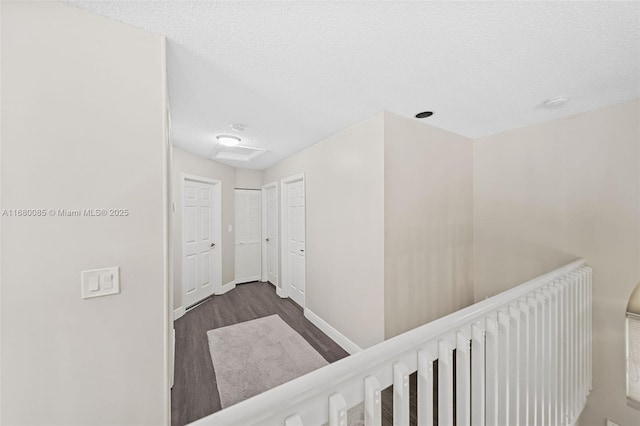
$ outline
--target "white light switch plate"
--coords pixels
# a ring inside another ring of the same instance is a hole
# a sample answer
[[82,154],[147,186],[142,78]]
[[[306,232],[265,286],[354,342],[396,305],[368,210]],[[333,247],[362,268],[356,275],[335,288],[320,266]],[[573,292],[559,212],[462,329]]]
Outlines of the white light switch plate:
[[85,299],[115,294],[120,293],[119,272],[119,267],[113,267],[109,268],[106,268],[81,271],[81,290],[82,298]]

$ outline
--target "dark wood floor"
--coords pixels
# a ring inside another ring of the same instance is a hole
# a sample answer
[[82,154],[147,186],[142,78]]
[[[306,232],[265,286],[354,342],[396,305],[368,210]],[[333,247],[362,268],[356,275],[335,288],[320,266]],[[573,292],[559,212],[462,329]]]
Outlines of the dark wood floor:
[[274,286],[268,283],[255,282],[239,285],[233,290],[221,296],[215,296],[189,311],[175,322],[176,341],[174,386],[172,390],[172,426],[181,426],[208,415],[221,409],[215,374],[210,356],[206,332],[213,329],[271,315],[276,313],[297,332],[329,362],[334,362],[349,355],[345,351],[304,317],[302,309],[289,299],[282,299],[276,295]]

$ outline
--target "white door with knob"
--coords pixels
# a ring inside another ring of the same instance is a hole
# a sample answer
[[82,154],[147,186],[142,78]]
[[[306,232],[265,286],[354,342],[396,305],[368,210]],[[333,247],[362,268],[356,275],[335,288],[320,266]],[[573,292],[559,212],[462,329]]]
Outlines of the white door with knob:
[[262,281],[267,281],[274,285],[279,286],[278,277],[279,258],[278,255],[278,204],[277,181],[262,187],[263,223],[263,238]]
[[261,215],[261,191],[257,190],[235,189],[235,282],[237,284],[259,280],[261,276],[261,224],[262,220]]
[[306,262],[305,241],[305,184],[303,176],[296,176],[282,180],[283,196],[283,239],[285,252],[283,266],[284,271],[283,284],[286,288],[287,295],[300,306],[305,307]]
[[204,178],[183,176],[183,208],[182,225],[183,235],[182,273],[183,281],[183,306],[187,308],[214,294],[219,288],[221,284],[221,255],[220,232],[220,182]]

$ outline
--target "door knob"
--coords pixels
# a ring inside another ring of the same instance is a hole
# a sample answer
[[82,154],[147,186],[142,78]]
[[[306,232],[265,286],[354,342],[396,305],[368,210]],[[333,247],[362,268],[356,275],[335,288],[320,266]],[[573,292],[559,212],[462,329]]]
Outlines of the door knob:
[[299,250],[302,252],[304,252],[304,250],[302,249]]
[[210,247],[215,247],[215,243],[211,243]]
[[266,242],[269,242],[269,238],[266,238]]

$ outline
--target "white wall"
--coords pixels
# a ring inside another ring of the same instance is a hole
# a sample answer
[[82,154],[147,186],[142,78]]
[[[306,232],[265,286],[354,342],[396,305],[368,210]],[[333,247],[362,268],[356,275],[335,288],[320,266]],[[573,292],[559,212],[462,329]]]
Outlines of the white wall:
[[383,296],[384,274],[384,183],[383,136],[384,114],[380,113],[296,154],[264,171],[263,182],[267,183],[304,172],[306,181],[306,243],[307,279],[306,307],[358,345],[364,348],[384,340],[384,305]]
[[640,411],[627,407],[625,395],[625,311],[629,296],[640,277],[640,148],[639,102],[638,100],[477,140],[474,146],[474,259],[475,299],[479,300],[555,268],[575,258],[585,257],[594,270],[594,344],[593,348],[594,388],[580,422],[584,425],[603,425],[605,416],[623,426],[640,425]]
[[174,147],[173,151],[172,178],[172,194],[175,205],[172,221],[173,249],[173,305],[175,310],[182,306],[182,265],[183,261],[182,254],[182,213],[183,209],[182,188],[182,174],[189,174],[222,181],[221,201],[222,263],[222,285],[228,284],[234,280],[235,272],[234,263],[235,249],[234,232],[228,232],[228,225],[234,225],[234,188],[237,170],[232,167],[195,155]]
[[[1,2],[2,24],[2,116],[1,209],[48,209],[117,208],[131,211],[127,217],[48,217],[30,218],[2,217],[2,245],[1,414],[1,424],[93,425],[162,424],[168,421],[168,389],[165,385],[167,343],[166,284],[164,253],[163,153],[165,149],[165,114],[164,41],[162,37],[55,2],[5,2]],[[120,266],[121,294],[85,300],[81,299],[80,271],[108,266]]]
[[261,189],[262,185],[263,176],[263,172],[259,170],[236,168],[236,175],[235,188],[242,189]]
[[384,240],[385,252],[385,338],[389,338],[467,306],[473,302],[472,271],[472,216],[473,140],[406,118],[387,112],[385,116],[385,171],[385,236]]

